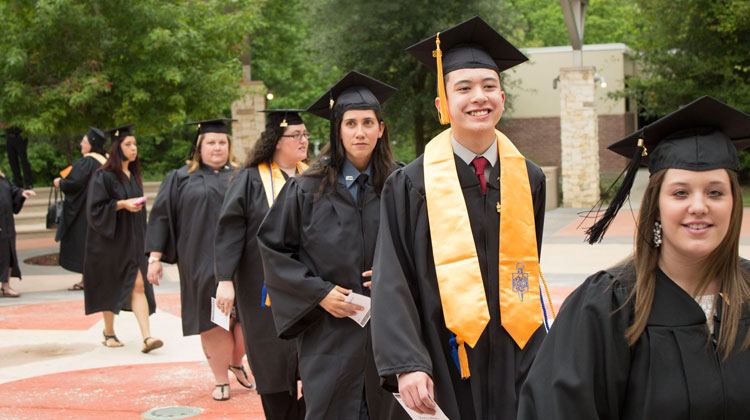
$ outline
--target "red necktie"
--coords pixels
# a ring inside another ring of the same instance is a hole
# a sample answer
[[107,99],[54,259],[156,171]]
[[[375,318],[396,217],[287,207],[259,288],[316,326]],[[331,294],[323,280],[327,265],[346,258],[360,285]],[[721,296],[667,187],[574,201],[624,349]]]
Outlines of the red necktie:
[[485,177],[484,172],[486,165],[490,162],[485,158],[480,156],[475,158],[472,162],[475,169],[475,173],[479,180],[481,185],[482,193],[485,194],[487,185]]

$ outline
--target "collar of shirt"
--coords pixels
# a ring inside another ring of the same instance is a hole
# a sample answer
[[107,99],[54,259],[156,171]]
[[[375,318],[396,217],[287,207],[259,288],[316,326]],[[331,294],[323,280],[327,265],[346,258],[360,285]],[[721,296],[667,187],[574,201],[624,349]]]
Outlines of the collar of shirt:
[[[355,182],[357,178],[360,174],[359,170],[347,159],[346,159],[338,175],[338,182],[343,183],[349,190]],[[367,174],[369,176],[371,172],[371,161],[363,173]]]
[[485,157],[489,162],[490,164],[488,168],[494,167],[498,159],[497,141],[493,141],[489,147],[480,155],[477,155],[473,152],[458,142],[451,133],[451,140],[454,153],[463,161],[468,165],[472,164],[473,159],[479,156]]

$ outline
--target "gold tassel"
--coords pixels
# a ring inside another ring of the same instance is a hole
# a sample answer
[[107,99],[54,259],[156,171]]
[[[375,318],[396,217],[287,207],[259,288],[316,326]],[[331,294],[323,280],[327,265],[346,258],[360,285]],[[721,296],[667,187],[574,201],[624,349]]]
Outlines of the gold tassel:
[[270,297],[268,293],[266,293],[265,305],[268,307],[272,306],[271,305]]
[[641,155],[642,157],[646,157],[648,155],[647,150],[647,149],[644,144],[644,139],[640,138],[639,140],[638,138],[637,146],[639,147],[643,147],[643,150]]
[[436,48],[433,52],[433,57],[436,57],[437,67],[437,73],[438,93],[440,105],[439,114],[439,119],[442,126],[450,123],[450,118],[445,87],[442,64],[442,53],[440,46],[439,32],[438,31],[436,41]]
[[464,341],[457,336],[456,338],[458,346],[458,353],[460,369],[462,379],[466,379],[470,377],[470,372],[469,368],[468,357]]

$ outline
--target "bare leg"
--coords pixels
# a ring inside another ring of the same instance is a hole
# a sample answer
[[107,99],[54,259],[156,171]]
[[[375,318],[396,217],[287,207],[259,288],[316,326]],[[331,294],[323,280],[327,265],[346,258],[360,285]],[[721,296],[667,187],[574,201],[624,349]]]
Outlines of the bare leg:
[[144,339],[151,336],[149,318],[149,312],[148,301],[145,295],[145,292],[143,280],[140,270],[138,269],[135,284],[131,293],[131,305],[133,313],[137,320],[142,336]]
[[[110,311],[103,311],[102,313],[104,324],[104,329],[103,334],[106,336],[115,336],[114,327],[114,313]],[[121,347],[124,345],[115,338],[105,338],[104,345],[108,347]]]
[[241,325],[235,322],[233,326],[232,331],[234,338],[234,348],[232,353],[231,366],[244,368],[247,376],[247,380],[240,369],[230,368],[230,369],[235,375],[239,383],[247,388],[252,386],[254,382],[254,378],[250,369],[249,363],[244,367],[243,359],[245,352],[244,340]]
[[[216,385],[229,383],[228,372],[229,365],[231,361],[234,347],[234,338],[231,332],[227,331],[220,327],[216,327],[200,334],[202,346],[205,356],[214,376]],[[214,398],[218,397],[222,398],[222,390],[218,388],[214,388]],[[228,389],[223,396],[228,396]]]

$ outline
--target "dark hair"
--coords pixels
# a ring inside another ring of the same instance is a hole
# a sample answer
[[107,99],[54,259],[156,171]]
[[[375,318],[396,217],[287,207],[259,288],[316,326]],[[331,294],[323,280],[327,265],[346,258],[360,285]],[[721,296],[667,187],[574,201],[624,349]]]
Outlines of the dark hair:
[[[326,191],[330,192],[335,191],[338,174],[346,159],[346,152],[340,134],[344,113],[336,118],[334,132],[336,144],[336,155],[332,156],[330,142],[322,149],[320,160],[301,176],[319,176],[323,178],[319,190],[316,194],[315,200],[319,199]],[[377,195],[380,196],[384,184],[387,178],[396,166],[390,147],[390,140],[387,126],[385,126],[382,136],[378,139],[370,159],[371,164],[371,181]],[[380,112],[373,110],[379,123],[384,122]]]
[[278,141],[284,133],[285,128],[274,124],[272,129],[265,128],[267,129],[261,133],[259,138],[248,154],[244,167],[247,168],[255,166],[263,162],[267,162],[271,160],[274,154]]
[[[121,143],[126,138],[112,138],[109,156],[107,160],[97,171],[108,171],[114,173],[120,182],[124,184],[126,183],[126,178],[122,168],[122,163],[125,157],[120,147]],[[137,155],[136,159],[128,164],[128,168],[131,172],[131,176],[134,176],[137,182],[138,186],[142,188],[142,181],[140,161]]]
[[91,147],[90,152],[97,153],[101,155],[106,157],[106,153],[105,146],[106,142],[105,140],[100,142],[98,141],[92,141],[92,139],[86,134],[85,136]]

